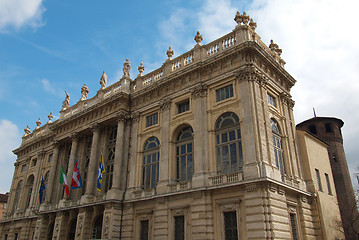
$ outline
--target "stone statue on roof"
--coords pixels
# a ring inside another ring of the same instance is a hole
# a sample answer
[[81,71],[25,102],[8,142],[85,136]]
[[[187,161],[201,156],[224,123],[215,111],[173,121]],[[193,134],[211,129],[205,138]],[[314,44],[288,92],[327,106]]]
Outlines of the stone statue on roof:
[[131,66],[129,61],[127,58],[126,61],[123,65],[124,66],[123,69],[124,76],[125,76],[129,77],[130,75]]
[[69,103],[70,97],[66,91],[65,90],[66,96],[64,102],[63,100],[62,108],[65,109],[69,107]]
[[51,123],[53,118],[53,112],[50,112],[50,114],[48,116],[49,121],[46,123]]
[[24,130],[25,134],[23,135],[26,136],[31,133],[30,127],[27,125],[27,126]]
[[103,70],[103,73],[100,80],[101,88],[102,89],[106,88],[107,82],[107,76],[105,72]]
[[86,85],[85,83],[84,85],[81,89],[82,99],[81,97],[80,101],[86,100],[87,98],[88,92],[89,94],[89,89]]

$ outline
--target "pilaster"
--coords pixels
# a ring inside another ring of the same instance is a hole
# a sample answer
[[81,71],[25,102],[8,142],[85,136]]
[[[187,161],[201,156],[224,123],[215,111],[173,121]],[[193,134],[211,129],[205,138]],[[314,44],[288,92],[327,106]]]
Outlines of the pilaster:
[[54,180],[56,171],[56,167],[58,162],[59,150],[60,146],[58,141],[55,141],[53,144],[53,157],[50,170],[48,182],[47,186],[45,202],[47,203],[51,202],[52,195],[54,184]]

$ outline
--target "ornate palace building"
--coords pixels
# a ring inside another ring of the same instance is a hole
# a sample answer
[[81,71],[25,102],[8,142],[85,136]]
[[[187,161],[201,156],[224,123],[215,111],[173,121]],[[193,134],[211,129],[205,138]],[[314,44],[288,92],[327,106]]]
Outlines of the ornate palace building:
[[[289,92],[296,81],[284,68],[285,62],[281,57],[282,50],[272,41],[269,46],[265,45],[255,31],[256,24],[248,15],[237,12],[234,20],[237,24],[232,32],[206,45],[201,45],[202,37],[197,31],[194,48],[174,59],[171,47],[167,51],[168,58],[161,67],[145,75],[143,63],[138,68],[139,74],[134,79],[130,78],[130,62],[126,59],[123,70],[123,78],[110,86],[106,86],[107,77],[104,72],[100,81],[100,88],[93,98],[87,99],[88,89],[86,85],[81,89],[82,97],[76,104],[70,106],[70,96],[66,93],[59,119],[53,122],[51,113],[47,123],[31,131],[27,127],[20,147],[14,151],[17,158],[7,209],[0,224],[1,239],[228,239],[342,239],[341,222],[326,143],[307,132],[296,130],[293,114],[294,103]],[[63,171],[69,185],[77,167],[81,172],[83,188],[71,189],[68,197],[59,181]],[[102,176],[101,191],[97,190],[98,175]],[[338,225],[333,227],[335,219]]]

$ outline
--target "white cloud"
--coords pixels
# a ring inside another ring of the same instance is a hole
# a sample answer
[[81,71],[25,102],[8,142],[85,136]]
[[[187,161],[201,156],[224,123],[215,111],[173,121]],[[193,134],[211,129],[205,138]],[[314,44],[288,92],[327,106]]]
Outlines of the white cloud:
[[316,107],[317,116],[332,116],[340,118],[345,122],[343,129],[344,144],[346,149],[348,164],[352,169],[358,156],[355,145],[356,139],[359,134],[359,99],[357,95],[359,91],[359,50],[356,45],[359,37],[359,30],[353,24],[359,22],[359,16],[356,11],[359,7],[359,2],[355,0],[336,1],[332,0],[309,0],[297,1],[275,0],[257,0],[251,6],[252,10],[248,11],[258,24],[257,31],[266,44],[272,38],[283,50],[283,58],[287,63],[286,67],[288,72],[296,78],[297,82],[291,92],[296,103],[294,112],[297,123],[314,116],[311,108]]
[[0,137],[1,141],[0,148],[0,162],[1,166],[0,177],[0,193],[4,193],[10,190],[11,181],[13,172],[9,169],[15,169],[13,165],[17,157],[11,151],[20,146],[21,140],[21,135],[18,128],[15,124],[10,121],[5,119],[0,119]]
[[19,28],[23,26],[29,26],[35,29],[44,25],[42,19],[42,15],[46,10],[42,4],[42,0],[0,0],[0,32],[5,32],[8,27],[12,27]]

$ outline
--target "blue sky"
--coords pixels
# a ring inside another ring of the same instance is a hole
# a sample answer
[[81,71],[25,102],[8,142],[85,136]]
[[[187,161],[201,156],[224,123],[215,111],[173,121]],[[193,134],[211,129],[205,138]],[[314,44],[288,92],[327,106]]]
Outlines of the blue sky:
[[10,187],[16,157],[11,151],[20,146],[24,128],[29,125],[32,131],[36,126],[36,122],[40,117],[43,124],[47,122],[47,115],[52,112],[57,120],[66,89],[70,96],[70,105],[75,104],[81,97],[81,88],[85,82],[90,89],[89,98],[95,95],[100,86],[99,81],[103,70],[108,76],[108,85],[116,82],[122,75],[122,66],[127,57],[132,64],[131,77],[135,78],[140,61],[145,65],[145,74],[161,66],[166,59],[166,51],[170,45],[177,56],[191,49],[195,45],[194,36],[198,29],[203,36],[205,44],[233,30],[235,23],[233,19],[236,11],[246,11],[258,24],[257,31],[266,44],[272,39],[283,49],[282,57],[287,62],[286,69],[298,82],[292,90],[293,99],[297,102],[294,109],[296,124],[313,116],[312,110],[315,106],[318,116],[333,116],[343,119],[345,123],[343,131],[346,152],[351,171],[358,166],[359,149],[356,140],[359,133],[359,96],[359,51],[356,42],[359,36],[359,31],[353,24],[359,22],[359,18],[355,11],[359,8],[359,4],[354,0],[337,1],[331,0],[305,0],[299,1],[271,0],[237,1],[233,0],[169,1],[118,1],[20,0],[0,0],[0,154],[0,192],[7,192]]

